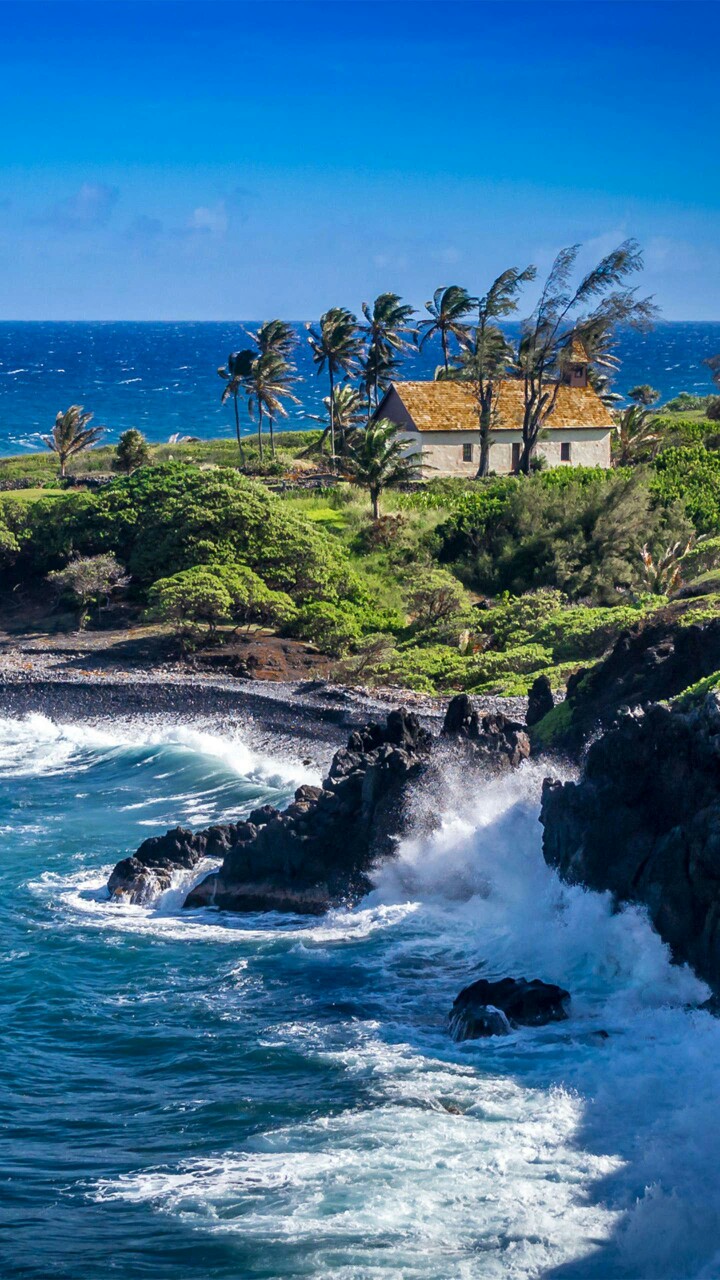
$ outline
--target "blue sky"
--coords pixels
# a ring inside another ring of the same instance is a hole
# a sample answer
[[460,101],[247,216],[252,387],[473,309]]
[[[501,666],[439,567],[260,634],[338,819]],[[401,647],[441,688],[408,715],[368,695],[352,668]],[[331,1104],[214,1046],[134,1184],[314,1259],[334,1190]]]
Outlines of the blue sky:
[[720,94],[716,85],[720,3],[612,1],[545,3],[330,0],[326,3],[144,0],[139,3],[4,0],[0,10],[0,259],[4,284],[0,315],[9,319],[219,319],[314,316],[331,304],[351,305],[392,288],[420,306],[437,285],[458,282],[479,293],[507,265],[547,267],[558,247],[581,240],[587,262],[630,234],[642,241],[647,259],[642,288],[654,293],[667,319],[720,319]]

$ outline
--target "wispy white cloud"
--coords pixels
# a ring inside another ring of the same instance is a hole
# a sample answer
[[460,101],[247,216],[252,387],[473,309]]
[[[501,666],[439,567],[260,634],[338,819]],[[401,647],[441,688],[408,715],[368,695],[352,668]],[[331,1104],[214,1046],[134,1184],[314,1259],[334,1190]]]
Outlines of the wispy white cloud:
[[374,266],[380,268],[396,270],[405,270],[408,266],[408,258],[406,254],[380,253],[375,253],[372,259]]
[[119,189],[104,183],[95,183],[85,182],[75,193],[53,204],[38,220],[42,223],[66,231],[84,231],[105,227],[109,222],[119,199]]
[[207,233],[213,235],[223,235],[227,231],[229,220],[225,201],[221,200],[213,206],[199,206],[194,209],[187,224],[187,230],[191,232]]

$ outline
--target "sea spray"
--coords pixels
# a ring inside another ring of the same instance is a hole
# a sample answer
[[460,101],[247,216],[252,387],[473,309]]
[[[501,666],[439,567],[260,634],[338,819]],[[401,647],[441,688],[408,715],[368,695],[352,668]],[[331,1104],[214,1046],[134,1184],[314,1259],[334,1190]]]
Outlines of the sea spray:
[[[537,813],[542,770],[533,765],[493,782],[446,776],[439,830],[411,839],[378,871],[374,890],[354,911],[336,910],[321,919],[181,912],[169,896],[153,909],[115,910],[101,896],[103,874],[122,851],[199,807],[206,822],[289,796],[295,782],[250,757],[246,775],[230,759],[208,742],[157,741],[165,727],[89,726],[87,736],[44,724],[7,726],[2,803],[3,1070],[8,1191],[18,1212],[2,1272],[11,1280],[50,1273],[94,1280],[111,1256],[123,1279],[237,1280],[237,1275],[486,1280],[490,1277],[641,1277],[704,1280],[716,1273],[720,1225],[713,1133],[720,1074],[720,1023],[694,1008],[706,991],[688,970],[675,967],[640,910],[614,913],[608,898],[562,885],[543,862]],[[447,1015],[459,988],[479,975],[539,977],[559,982],[573,994],[569,1022],[458,1046],[448,1036]]]

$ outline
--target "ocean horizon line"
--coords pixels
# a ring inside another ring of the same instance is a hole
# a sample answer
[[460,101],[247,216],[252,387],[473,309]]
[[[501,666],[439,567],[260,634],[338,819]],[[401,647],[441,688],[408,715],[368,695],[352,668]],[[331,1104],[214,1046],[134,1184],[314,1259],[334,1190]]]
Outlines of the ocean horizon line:
[[[263,324],[263,317],[223,319],[203,319],[183,318],[161,319],[110,318],[100,319],[89,317],[64,319],[42,318],[37,317],[30,319],[16,319],[8,318],[0,319],[0,325],[20,325],[49,324],[58,325],[79,324],[108,325],[131,324],[166,325],[189,324],[227,325],[236,324]],[[711,320],[697,317],[678,319],[663,317],[655,321],[652,328],[657,328],[666,325],[720,325],[720,316]],[[320,316],[301,318],[289,318],[286,322],[292,325],[302,325],[316,322]],[[504,322],[511,326],[518,325],[523,322],[518,319]]]

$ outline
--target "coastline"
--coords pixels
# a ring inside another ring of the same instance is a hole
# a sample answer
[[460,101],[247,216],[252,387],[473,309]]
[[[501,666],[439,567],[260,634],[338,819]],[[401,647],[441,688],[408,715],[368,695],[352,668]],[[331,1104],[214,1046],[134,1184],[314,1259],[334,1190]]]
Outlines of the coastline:
[[[373,719],[384,718],[390,708],[404,705],[415,711],[426,726],[438,732],[451,694],[430,697],[401,689],[374,690],[331,684],[321,680],[298,682],[249,680],[183,671],[180,663],[155,672],[142,667],[79,669],[64,662],[47,661],[47,654],[38,654],[35,659],[9,662],[7,653],[0,658],[0,715],[8,717],[42,714],[53,720],[93,722],[154,716],[170,722],[187,721],[222,732],[242,722],[253,745],[289,749],[302,756],[301,742],[332,749],[345,744],[349,731]],[[524,719],[526,698],[475,697],[478,708]]]

